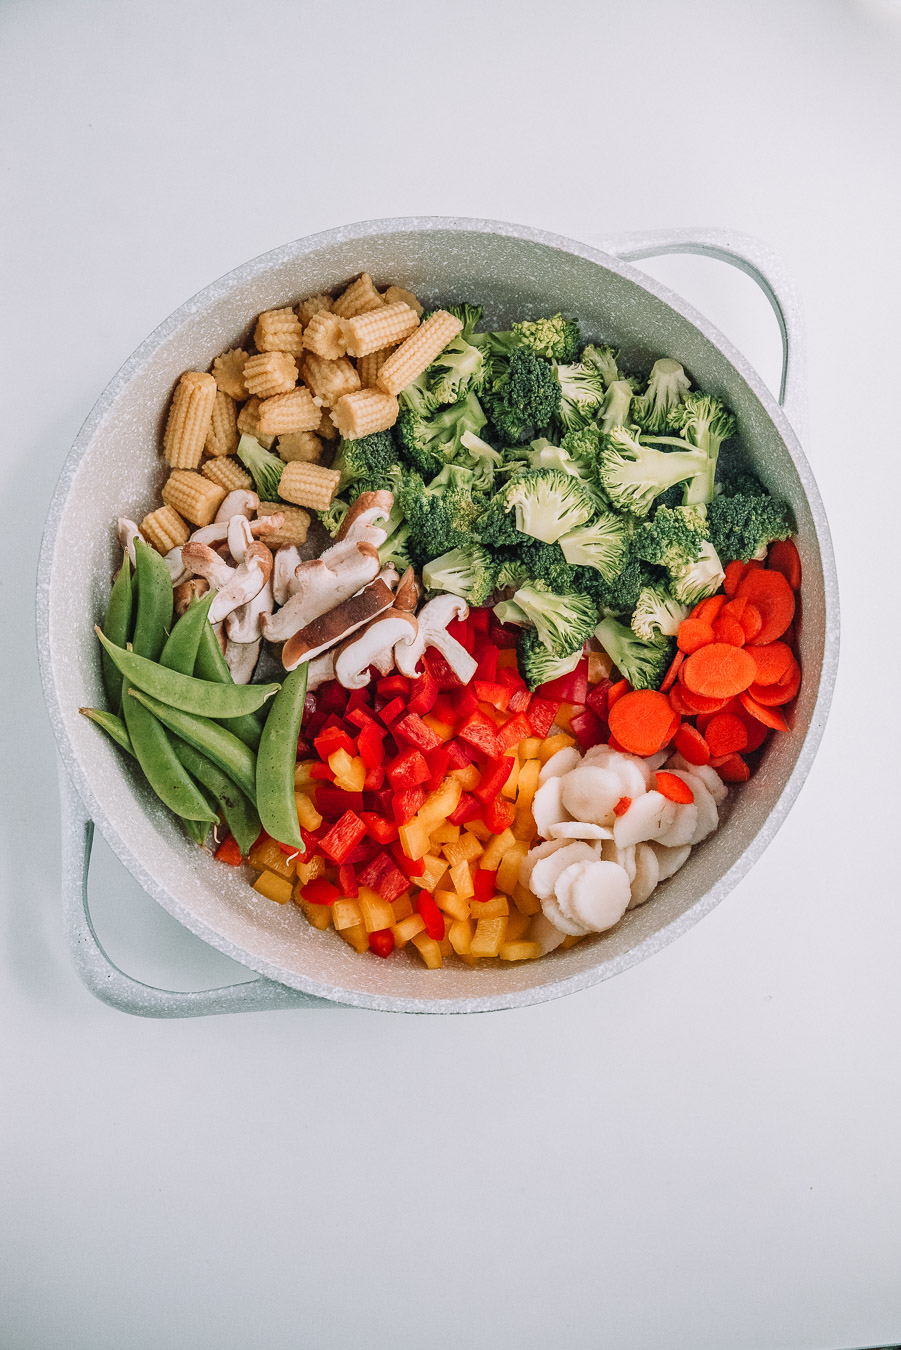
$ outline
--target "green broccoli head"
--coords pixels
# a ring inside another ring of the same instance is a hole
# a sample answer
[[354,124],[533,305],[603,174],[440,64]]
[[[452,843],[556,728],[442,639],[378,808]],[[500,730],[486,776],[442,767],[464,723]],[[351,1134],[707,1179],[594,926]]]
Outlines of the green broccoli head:
[[654,640],[660,636],[675,637],[681,623],[690,613],[689,607],[677,601],[663,585],[652,585],[642,588],[631,621],[631,626],[635,634],[644,641]]
[[575,360],[580,346],[579,324],[577,320],[569,319],[558,313],[552,317],[514,323],[512,327],[512,334],[518,344],[547,359],[567,363]]
[[615,580],[625,560],[628,536],[628,531],[623,519],[610,512],[603,512],[587,523],[562,535],[558,542],[566,561],[573,566],[579,565],[594,568],[609,582]]
[[680,430],[685,441],[703,451],[707,459],[706,469],[686,484],[684,499],[686,503],[709,502],[713,499],[718,456],[721,444],[735,434],[736,424],[734,416],[719,399],[699,391],[685,396],[684,401],[672,410],[671,424]]
[[400,574],[413,565],[407,546],[410,530],[408,525],[404,523],[388,537],[378,549],[380,563],[382,567],[394,565]]
[[372,485],[385,486],[387,479],[397,462],[397,451],[390,431],[382,431],[353,440],[341,439],[331,467],[340,472],[339,492],[358,480],[365,480],[371,485],[365,490],[376,490]]
[[349,509],[350,504],[345,498],[335,497],[325,512],[321,510],[316,511],[316,516],[332,538],[337,533]]
[[557,417],[567,431],[573,431],[585,426],[600,413],[606,398],[606,386],[601,372],[590,363],[581,362],[569,364],[556,364],[555,371],[562,391]]
[[479,402],[474,394],[470,394],[459,402],[436,411],[433,404],[427,415],[421,416],[412,408],[404,407],[395,426],[397,440],[404,457],[411,466],[427,478],[437,474],[449,460],[453,459],[460,451],[463,436],[466,432],[477,433],[485,424],[486,419]]
[[708,456],[700,449],[666,452],[640,442],[636,428],[616,427],[608,434],[599,467],[601,485],[616,508],[637,516],[646,516],[659,495],[677,483],[705,473],[708,466]]
[[445,311],[460,319],[464,326],[460,335],[466,342],[470,341],[478,324],[482,318],[482,306],[465,303],[460,305],[449,305],[445,307]]
[[628,425],[630,421],[630,411],[633,401],[634,390],[632,380],[621,379],[613,382],[608,387],[600,424],[600,431],[607,434],[615,428]]
[[541,433],[552,424],[560,405],[561,389],[551,364],[524,348],[515,348],[506,360],[498,361],[499,371],[484,387],[483,395],[489,417],[497,431],[500,440],[513,444],[522,443]]
[[669,358],[662,358],[656,362],[652,368],[645,392],[634,400],[632,410],[633,420],[643,429],[652,433],[657,433],[677,425],[677,413],[690,389],[690,382],[680,363]]
[[634,689],[658,689],[671,662],[674,645],[671,640],[661,635],[645,640],[639,637],[633,630],[611,617],[605,617],[595,630],[595,635],[620,672],[632,685]]
[[470,393],[479,393],[485,377],[485,359],[481,350],[467,341],[461,333],[451,340],[427,370],[429,392],[439,405],[454,404]]
[[710,538],[723,564],[737,560],[746,562],[756,557],[763,557],[769,544],[775,541],[789,538],[794,531],[788,503],[768,495],[723,495],[716,496],[706,509]]
[[715,594],[721,587],[725,578],[721,561],[712,543],[704,541],[697,560],[684,566],[670,569],[671,589],[674,596],[681,603],[692,606],[708,596]]
[[538,581],[518,588],[512,599],[512,605],[520,610],[535,628],[542,643],[556,656],[565,656],[581,650],[593,630],[597,617],[597,609],[590,597],[579,593],[557,594]]
[[617,367],[619,352],[609,346],[598,346],[590,343],[582,350],[581,359],[583,364],[592,366],[598,370],[607,388],[624,378]]
[[397,505],[409,529],[405,542],[406,551],[416,567],[459,546],[474,541],[473,530],[484,508],[481,500],[473,499],[473,474],[457,466],[445,465],[441,472],[426,485],[418,471],[404,473],[396,490]]
[[577,667],[582,655],[581,649],[563,657],[556,656],[545,647],[535,629],[525,629],[522,634],[517,645],[517,658],[519,670],[529,689],[533,690],[545,683],[569,673]]
[[240,438],[236,454],[253,478],[255,489],[262,501],[275,501],[278,497],[278,488],[285,465],[279,456],[264,448],[256,438],[245,433]]
[[513,477],[502,490],[506,511],[515,510],[516,529],[547,543],[553,543],[563,534],[587,522],[594,513],[594,505],[590,495],[579,480],[559,470],[544,469]]
[[450,592],[464,598],[470,605],[478,607],[484,605],[495,588],[498,569],[490,553],[479,545],[472,543],[451,550],[427,563],[423,568],[423,582],[429,590]]
[[638,558],[664,568],[670,572],[688,567],[699,558],[703,544],[709,537],[706,511],[703,506],[678,506],[674,508],[661,504],[650,521],[646,521],[636,528],[633,535],[633,548]]
[[475,491],[489,493],[493,490],[495,470],[502,464],[502,453],[470,431],[465,431],[460,438],[460,449],[455,460],[460,466],[472,470],[474,477],[473,486]]
[[727,497],[731,496],[742,495],[750,497],[765,496],[769,495],[768,491],[755,475],[745,470],[738,470],[724,476],[718,483],[718,491]]

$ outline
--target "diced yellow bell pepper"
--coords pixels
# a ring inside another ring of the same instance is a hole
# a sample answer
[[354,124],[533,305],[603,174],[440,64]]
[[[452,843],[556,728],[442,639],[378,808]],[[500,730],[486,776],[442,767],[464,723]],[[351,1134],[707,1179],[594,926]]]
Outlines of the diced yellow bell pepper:
[[492,838],[488,843],[479,861],[480,868],[489,871],[497,871],[501,861],[507,849],[513,846],[515,842],[511,829],[505,829],[502,833]]
[[262,872],[257,878],[253,887],[257,892],[266,898],[279,904],[285,904],[291,899],[293,891],[292,883],[289,879],[277,875],[271,871],[267,870]]
[[314,779],[311,774],[312,767],[316,761],[310,760],[297,762],[294,772],[294,780],[295,790],[304,791],[315,788],[318,780]]
[[507,925],[507,919],[503,917],[479,919],[476,924],[476,928],[471,944],[470,951],[472,955],[482,958],[496,957],[505,938]]
[[505,939],[506,943],[517,941],[524,938],[528,931],[531,924],[531,916],[523,915],[514,907],[508,918],[508,925]]
[[418,913],[411,913],[408,917],[404,918],[393,926],[393,931],[396,943],[403,944],[409,941],[416,935],[425,930],[425,922]]
[[511,896],[518,911],[523,915],[530,916],[540,913],[541,907],[539,900],[525,887],[518,882]]
[[297,862],[296,873],[299,884],[303,886],[325,874],[327,867],[326,861],[322,856],[317,854],[306,863]]
[[471,915],[478,920],[493,918],[506,917],[509,913],[509,904],[506,896],[498,894],[487,901],[482,902],[473,900],[471,907]]
[[429,836],[426,826],[415,816],[411,821],[404,825],[399,827],[398,833],[402,850],[407,858],[416,859],[424,857],[429,852]]
[[331,907],[326,905],[313,904],[299,897],[299,890],[296,890],[294,898],[312,926],[320,930],[324,930],[330,927],[332,918]]
[[537,757],[544,742],[541,737],[527,737],[520,742],[517,748],[517,755],[521,761]]
[[298,858],[304,856],[295,853],[290,855],[283,852],[272,838],[264,837],[253,844],[248,855],[248,861],[251,866],[262,872],[269,871],[282,878],[291,880],[295,877]]
[[517,803],[512,830],[517,840],[525,842],[530,845],[537,836],[537,831],[532,813],[531,802],[527,803]]
[[413,913],[413,905],[409,893],[407,892],[402,895],[392,902],[395,924],[399,922]]
[[566,732],[570,731],[570,722],[574,709],[574,705],[567,702],[560,705],[555,716],[555,724]]
[[538,786],[538,782],[541,766],[538,760],[533,759],[526,762],[522,765],[519,776],[516,801],[518,808],[520,804],[530,807]]
[[317,810],[311,798],[307,793],[295,791],[295,803],[299,823],[304,830],[315,831],[322,823],[322,816]]
[[417,949],[424,962],[429,969],[439,969],[443,964],[441,949],[439,943],[423,932],[419,932],[411,939],[413,944]]
[[542,949],[539,943],[527,941],[516,941],[502,943],[498,954],[502,960],[511,961],[518,961],[536,959],[542,955]]
[[339,931],[362,924],[363,918],[361,908],[355,899],[349,898],[342,898],[335,901],[332,907],[332,915],[334,927]]
[[492,831],[479,817],[465,823],[464,827],[464,831],[471,834],[483,842],[488,841],[492,836]]
[[429,831],[445,821],[458,805],[463,791],[462,784],[448,775],[437,789],[430,793],[417,814],[417,820]]
[[422,719],[425,724],[443,741],[451,739],[455,734],[453,726],[444,722],[439,718],[433,714],[427,714]]
[[443,912],[449,915],[456,920],[464,920],[470,916],[470,907],[469,902],[458,895],[454,891],[444,890],[437,890],[434,895],[436,902]]
[[520,767],[520,761],[515,757],[512,762],[513,766],[507,779],[501,789],[501,795],[510,800],[515,799],[517,785]]
[[340,931],[340,936],[360,954],[369,950],[368,934],[362,924],[358,924]]
[[454,950],[458,956],[469,956],[473,933],[473,926],[468,918],[462,918],[454,921],[449,927],[447,936]]
[[450,868],[450,878],[457,894],[464,899],[470,899],[474,894],[474,888],[470,868],[468,862],[462,862]]
[[478,785],[481,778],[481,774],[478,768],[475,764],[469,764],[459,769],[453,770],[450,776],[460,783],[462,790],[471,791]]
[[335,786],[345,791],[352,792],[362,792],[366,775],[366,768],[361,758],[357,756],[351,756],[345,749],[338,749],[328,757],[328,764],[335,776]]
[[373,892],[361,887],[358,901],[364,927],[368,933],[374,932],[393,927],[395,923],[395,916],[391,903],[385,900]]
[[555,754],[560,750],[575,745],[574,737],[562,732],[543,740],[538,755],[538,757],[542,766]]
[[415,883],[429,892],[433,892],[449,868],[446,860],[429,853],[423,859],[423,873],[414,879]]
[[455,842],[460,838],[460,826],[445,822],[431,832],[430,839],[432,846]]
[[450,865],[455,866],[462,862],[472,861],[481,856],[484,850],[480,841],[471,833],[465,831],[456,843],[444,845],[443,849],[444,855]]
[[561,944],[562,950],[567,950],[573,947],[582,941],[583,935],[575,936],[571,935],[567,935]]
[[506,851],[498,866],[496,882],[498,890],[508,895],[512,895],[518,883],[521,864],[528,850],[526,842],[516,840]]

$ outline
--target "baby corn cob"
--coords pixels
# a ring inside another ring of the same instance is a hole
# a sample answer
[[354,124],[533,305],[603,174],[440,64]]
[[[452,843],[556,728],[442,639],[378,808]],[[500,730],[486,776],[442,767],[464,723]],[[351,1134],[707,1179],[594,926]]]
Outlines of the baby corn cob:
[[298,375],[296,363],[291,356],[285,353],[272,351],[250,357],[245,364],[244,373],[245,384],[250,395],[265,398],[290,391],[296,384]]
[[382,348],[396,345],[412,333],[418,325],[418,318],[410,306],[402,301],[342,321],[344,341],[348,354],[354,357],[363,357]]
[[393,285],[387,288],[382,294],[384,302],[389,305],[399,302],[407,303],[421,319],[423,307],[413,293],[404,288]]
[[338,433],[332,421],[326,408],[322,408],[320,423],[316,431],[319,436],[324,440],[332,440],[338,438]]
[[299,356],[303,349],[303,325],[291,307],[267,311],[260,314],[254,331],[253,339],[258,352],[277,351]]
[[303,364],[303,377],[315,397],[328,407],[333,407],[342,396],[360,388],[360,379],[352,363],[344,357],[334,361],[328,361],[310,352],[305,358]]
[[330,296],[320,293],[300,301],[297,307],[297,314],[302,324],[308,325],[315,314],[324,311],[331,311],[333,302]]
[[248,397],[243,375],[243,368],[250,354],[241,349],[230,349],[219,356],[213,362],[212,373],[219,390],[239,402]]
[[287,501],[316,510],[326,510],[334,498],[340,479],[340,473],[317,465],[294,461],[287,464],[282,474],[278,494]]
[[210,524],[226,495],[225,489],[198,473],[184,470],[174,470],[163,486],[161,494],[165,504],[171,507],[187,520],[199,526]]
[[266,437],[259,432],[259,411],[261,404],[261,399],[257,397],[251,397],[243,406],[238,413],[237,422],[237,428],[240,434],[248,434],[256,437],[265,448],[271,448],[274,438],[273,436]]
[[237,407],[234,399],[217,389],[212,414],[210,428],[205,444],[206,453],[214,457],[231,455],[238,445],[238,434],[236,425]]
[[345,354],[345,343],[343,333],[343,320],[333,313],[324,310],[314,315],[304,331],[303,340],[304,348],[327,360],[337,360]]
[[162,554],[166,554],[173,548],[180,547],[189,541],[191,529],[172,506],[165,505],[146,515],[141,522],[141,532],[154,548]]
[[205,461],[201,469],[202,475],[210,481],[229,492],[237,490],[253,490],[253,480],[237,459],[230,457],[219,457]]
[[[298,461],[310,463],[317,463],[321,457],[323,447],[321,437],[314,431],[308,430],[283,434],[278,437],[277,451],[284,462]],[[317,407],[317,418],[320,411]]]
[[444,348],[462,329],[463,325],[460,319],[446,311],[437,310],[389,356],[378,375],[378,386],[387,392],[395,395],[405,388],[425,370]]
[[393,349],[392,347],[386,347],[370,353],[357,359],[356,365],[363,389],[376,387],[378,373]]
[[275,435],[296,431],[311,431],[318,427],[320,416],[320,410],[308,388],[302,386],[293,389],[289,392],[263,400],[259,406],[258,417],[259,431],[265,435]]
[[364,272],[360,277],[350,284],[332,306],[333,312],[342,318],[349,318],[383,306],[384,302],[369,274]]
[[195,468],[200,464],[204,446],[210,427],[217,386],[212,374],[190,371],[182,375],[176,387],[169,412],[164,437],[165,457],[172,468]]
[[285,517],[283,525],[276,531],[262,537],[265,544],[273,548],[285,545],[299,545],[305,542],[310,521],[310,515],[300,507],[286,505],[282,502],[261,502],[258,512],[258,516],[272,515],[281,512]]
[[399,411],[397,398],[376,388],[360,389],[345,395],[337,402],[332,413],[332,419],[340,433],[346,439],[356,439],[380,431],[386,430],[396,422]]

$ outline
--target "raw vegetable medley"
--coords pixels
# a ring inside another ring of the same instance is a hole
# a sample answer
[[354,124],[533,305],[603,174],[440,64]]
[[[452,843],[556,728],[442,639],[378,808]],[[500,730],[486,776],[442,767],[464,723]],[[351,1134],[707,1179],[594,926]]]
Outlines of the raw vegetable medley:
[[793,638],[801,568],[787,508],[747,473],[718,474],[719,447],[735,432],[734,417],[718,398],[696,389],[676,359],[659,359],[646,377],[621,369],[613,348],[582,343],[577,322],[560,315],[515,323],[508,332],[481,332],[477,305],[424,312],[411,292],[391,285],[381,292],[365,272],[336,297],[322,295],[258,316],[252,351],[236,347],[178,381],[165,430],[163,502],[140,522],[118,521],[124,553],[99,635],[108,710],[82,709],[136,761],[157,796],[222,863],[255,868],[254,890],[271,902],[298,904],[312,925],[382,959],[410,943],[429,969],[447,960],[529,960],[618,924],[627,909],[644,903],[715,828],[730,785],[746,780],[770,730],[783,731],[801,679]]

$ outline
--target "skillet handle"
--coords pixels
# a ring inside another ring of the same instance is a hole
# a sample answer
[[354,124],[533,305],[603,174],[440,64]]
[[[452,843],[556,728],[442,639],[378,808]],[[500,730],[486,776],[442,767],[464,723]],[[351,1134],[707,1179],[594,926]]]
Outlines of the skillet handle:
[[752,236],[719,228],[692,228],[617,234],[599,243],[599,247],[624,261],[635,261],[667,254],[690,254],[711,257],[735,267],[749,275],[759,286],[769,300],[779,325],[783,346],[783,357],[779,401],[798,435],[803,440],[806,433],[807,410],[806,337],[802,307],[795,284],[787,274],[779,257],[768,245]]
[[340,1006],[260,977],[223,987],[194,992],[181,992],[158,989],[131,978],[112,963],[99,942],[91,918],[88,899],[88,876],[94,826],[69,778],[60,765],[60,786],[62,825],[62,885],[66,942],[78,975],[91,993],[107,1005],[136,1016],[155,1018],[177,1018],[300,1007],[327,1008]]

